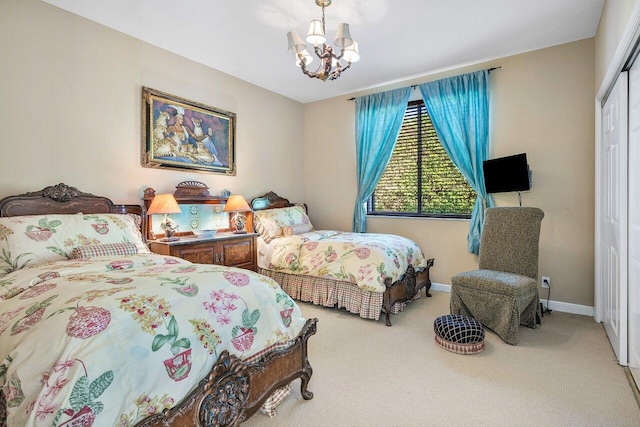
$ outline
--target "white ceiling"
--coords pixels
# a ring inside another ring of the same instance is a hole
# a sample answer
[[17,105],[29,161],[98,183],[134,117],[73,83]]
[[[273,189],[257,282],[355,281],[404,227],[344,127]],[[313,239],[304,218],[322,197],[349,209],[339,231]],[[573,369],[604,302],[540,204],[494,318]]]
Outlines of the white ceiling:
[[[42,0],[51,4],[139,39],[303,103],[329,98],[458,67],[591,37],[595,35],[605,0],[336,0],[325,10],[327,38],[333,40],[338,23],[349,22],[352,37],[359,43],[361,58],[337,80],[324,82],[306,77],[294,63],[294,55],[287,52],[287,32],[295,28],[304,39],[311,19],[321,19],[321,8],[312,0]],[[317,58],[308,68],[314,71],[319,62]]]

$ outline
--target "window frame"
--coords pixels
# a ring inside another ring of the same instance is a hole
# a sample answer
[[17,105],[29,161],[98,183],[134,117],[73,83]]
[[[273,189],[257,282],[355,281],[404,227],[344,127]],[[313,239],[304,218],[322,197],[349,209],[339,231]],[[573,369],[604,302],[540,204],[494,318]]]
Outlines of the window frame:
[[[375,204],[375,190],[367,200],[366,207],[366,215],[374,217],[409,218],[444,219],[461,220],[470,220],[472,216],[473,205],[469,214],[453,214],[433,213],[411,212],[375,211],[372,210]],[[418,124],[421,120],[422,113],[422,108],[426,108],[422,99],[409,101],[407,105],[407,110],[413,106],[423,105],[423,107],[418,109],[417,115],[418,119]],[[417,185],[418,189],[417,200],[416,198],[418,211],[422,209],[422,179],[418,179]],[[424,156],[423,145],[423,136],[421,131],[417,136],[417,151]],[[417,165],[417,177],[422,176],[423,161],[419,161]],[[474,189],[469,186],[472,190]]]

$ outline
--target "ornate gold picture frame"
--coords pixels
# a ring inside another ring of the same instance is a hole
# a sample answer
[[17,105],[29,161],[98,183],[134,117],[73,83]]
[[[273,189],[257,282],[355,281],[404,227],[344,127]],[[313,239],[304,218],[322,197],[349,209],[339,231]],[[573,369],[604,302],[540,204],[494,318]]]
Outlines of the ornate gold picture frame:
[[211,107],[152,89],[143,86],[142,93],[142,167],[173,169],[178,170],[190,170],[229,175],[236,175],[235,152],[235,127],[236,117],[234,113]]

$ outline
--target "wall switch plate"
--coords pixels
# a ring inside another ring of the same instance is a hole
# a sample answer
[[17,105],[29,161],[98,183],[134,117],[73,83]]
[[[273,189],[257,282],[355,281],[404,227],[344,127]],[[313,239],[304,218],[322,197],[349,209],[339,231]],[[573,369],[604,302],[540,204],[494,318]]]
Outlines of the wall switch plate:
[[543,276],[541,279],[541,287],[544,288],[549,288],[550,286],[550,278],[546,276]]

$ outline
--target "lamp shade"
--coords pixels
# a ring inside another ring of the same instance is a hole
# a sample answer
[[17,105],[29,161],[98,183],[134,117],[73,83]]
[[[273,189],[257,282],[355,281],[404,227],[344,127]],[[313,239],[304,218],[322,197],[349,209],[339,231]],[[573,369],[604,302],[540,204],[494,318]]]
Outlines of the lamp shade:
[[350,35],[349,24],[344,23],[340,23],[338,27],[336,35],[333,42],[335,45],[341,48],[345,48],[352,45],[354,42]]
[[225,205],[224,212],[247,212],[252,210],[243,196],[239,194],[232,194],[228,199]]
[[325,43],[326,41],[324,30],[323,28],[322,21],[318,20],[312,20],[309,29],[308,33],[306,37],[306,41],[314,45],[319,45]]
[[288,42],[288,52],[290,53],[294,52],[299,52],[306,48],[306,44],[304,42],[301,38],[297,31],[293,30],[287,34]]
[[181,210],[176,200],[172,194],[159,194],[155,196],[147,212],[149,215],[156,214],[174,214],[181,213]]
[[[307,65],[313,61],[313,58],[306,49],[304,49],[299,53],[301,54],[304,61],[304,65],[306,66]],[[302,61],[298,55],[296,55],[296,66],[301,67],[302,65]]]
[[353,44],[351,46],[344,48],[343,57],[344,60],[350,63],[353,63],[359,61],[360,57],[358,47],[358,43],[354,41],[353,40]]

